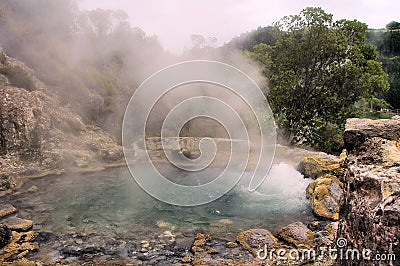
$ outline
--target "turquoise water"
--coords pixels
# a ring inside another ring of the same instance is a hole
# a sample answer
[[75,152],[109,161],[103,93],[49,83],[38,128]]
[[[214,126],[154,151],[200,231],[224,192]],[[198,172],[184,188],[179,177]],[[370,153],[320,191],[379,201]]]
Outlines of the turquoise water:
[[[135,182],[126,168],[109,169],[105,171],[81,175],[71,174],[49,177],[37,180],[31,180],[23,186],[22,193],[14,203],[22,213],[22,217],[34,219],[36,229],[40,231],[47,231],[55,233],[67,232],[71,230],[80,231],[93,231],[111,237],[123,238],[131,234],[138,235],[151,233],[153,229],[163,228],[176,231],[195,230],[200,227],[212,234],[222,235],[227,234],[233,234],[252,227],[263,227],[275,232],[283,226],[295,221],[309,222],[314,219],[308,202],[305,198],[305,189],[309,181],[305,179],[288,164],[277,164],[273,167],[267,180],[256,192],[250,193],[245,185],[239,184],[226,195],[215,201],[201,206],[191,207],[185,207],[173,206],[159,201],[146,194]],[[163,170],[181,178],[201,178],[201,173],[186,173],[173,168]],[[34,192],[23,192],[33,185],[39,188]]]

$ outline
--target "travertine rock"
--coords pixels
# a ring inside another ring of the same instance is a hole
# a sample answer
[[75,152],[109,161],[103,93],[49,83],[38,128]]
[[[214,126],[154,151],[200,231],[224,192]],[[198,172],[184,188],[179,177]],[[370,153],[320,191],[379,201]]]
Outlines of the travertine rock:
[[[366,248],[371,249],[374,253],[395,254],[396,258],[400,258],[400,161],[399,152],[400,116],[387,120],[379,120],[351,119],[347,120],[345,135],[346,147],[350,150],[346,161],[347,173],[344,180],[345,190],[345,202],[338,232],[340,237],[347,239],[349,248],[356,248],[360,250]],[[347,261],[348,265],[360,265],[365,262],[355,262]],[[381,265],[375,261],[367,261],[368,265]]]

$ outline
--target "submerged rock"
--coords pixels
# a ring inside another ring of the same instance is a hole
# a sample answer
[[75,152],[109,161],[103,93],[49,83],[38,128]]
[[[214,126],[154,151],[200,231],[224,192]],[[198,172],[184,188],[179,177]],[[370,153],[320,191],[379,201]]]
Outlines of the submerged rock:
[[29,192],[36,192],[38,189],[38,187],[34,185],[30,187],[26,190]]
[[235,242],[228,241],[227,243],[226,241],[226,247],[230,248],[234,248],[238,246],[239,245]]
[[29,229],[33,226],[33,222],[30,220],[23,219],[16,217],[10,217],[3,220],[3,223],[9,227],[10,229],[18,231],[25,231]]
[[315,215],[322,218],[337,221],[339,218],[340,207],[343,203],[343,185],[337,177],[330,175],[326,175],[317,179],[308,185],[306,192],[306,196],[310,201],[312,209]]
[[15,213],[18,210],[15,207],[10,204],[0,204],[0,218],[4,217],[11,214]]
[[296,246],[296,248],[307,248],[307,249],[311,248],[315,246],[315,243],[316,233],[307,228],[308,227],[301,222],[296,222],[284,227],[278,231],[278,234],[283,240]]
[[184,263],[189,263],[193,261],[193,257],[189,256],[186,256],[184,257],[180,260]]
[[333,175],[340,174],[341,170],[340,164],[339,160],[335,157],[331,155],[319,155],[313,154],[315,155],[308,155],[303,158],[298,165],[297,170],[306,177],[309,178],[316,179],[324,175],[329,174]]

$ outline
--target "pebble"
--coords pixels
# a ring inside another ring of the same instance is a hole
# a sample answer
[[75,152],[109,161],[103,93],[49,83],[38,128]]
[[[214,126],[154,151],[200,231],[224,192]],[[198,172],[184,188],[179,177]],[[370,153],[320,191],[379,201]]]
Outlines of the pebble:
[[226,246],[229,248],[234,248],[238,246],[238,244],[234,242],[232,242],[230,241],[226,243]]
[[233,224],[233,221],[229,219],[220,219],[218,222],[221,224],[225,225],[229,225]]
[[34,192],[38,190],[38,187],[34,185],[30,187],[27,189],[27,191],[32,192]]

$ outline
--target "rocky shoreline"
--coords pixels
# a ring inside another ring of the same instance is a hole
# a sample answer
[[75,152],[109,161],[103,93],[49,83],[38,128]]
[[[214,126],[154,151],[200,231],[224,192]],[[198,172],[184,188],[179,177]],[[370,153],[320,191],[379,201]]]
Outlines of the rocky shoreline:
[[[269,258],[258,258],[258,250],[266,248],[273,249],[297,250],[301,255],[302,249],[311,249],[320,246],[329,246],[333,244],[338,223],[315,222],[307,226],[300,222],[296,222],[282,228],[276,237],[268,230],[259,228],[251,229],[241,232],[234,238],[221,238],[210,236],[204,228],[194,231],[188,230],[180,232],[176,230],[167,223],[158,221],[159,234],[153,236],[149,234],[145,240],[129,242],[129,236],[126,236],[126,241],[119,239],[105,238],[95,232],[79,232],[72,230],[61,235],[57,235],[46,232],[29,231],[32,225],[12,229],[10,242],[0,250],[0,260],[3,265],[42,265],[94,265],[110,265],[159,265],[223,265],[259,265],[265,262],[287,262],[288,254],[286,254],[286,259],[278,257],[274,252]],[[48,257],[39,257],[34,254],[40,248],[47,248],[49,242],[53,242],[52,249],[58,249],[56,257],[51,258],[51,251]],[[290,261],[291,265],[301,265],[313,259],[306,258]],[[221,227],[230,220],[222,220]],[[327,263],[327,259],[320,262]],[[8,218],[2,222],[7,223]]]
[[[264,247],[289,250],[314,249],[318,251],[329,248],[336,248],[336,239],[344,239],[347,247],[361,250],[367,248],[378,254],[393,254],[400,260],[399,244],[400,240],[400,116],[387,120],[348,119],[344,136],[346,151],[340,157],[277,145],[276,154],[292,164],[306,177],[314,179],[307,188],[306,194],[316,218],[314,222],[307,224],[296,222],[282,227],[275,235],[263,228],[246,229],[233,237],[222,238],[214,237],[204,228],[198,231],[180,232],[166,226],[159,226],[159,232],[155,235],[129,245],[121,239],[105,239],[93,232],[63,232],[60,237],[47,232],[30,230],[36,221],[24,220],[18,210],[7,202],[3,202],[0,209],[0,263],[7,265],[44,265],[48,264],[105,265],[110,263],[114,265],[190,264],[195,265],[256,265],[265,264],[333,265],[338,262],[329,258],[291,260],[286,256],[283,260],[276,253],[263,259],[257,259],[257,252]],[[66,106],[62,106],[56,95],[51,94],[44,84],[37,80],[26,65],[6,55],[0,50],[2,58],[1,67],[16,68],[32,80],[33,87],[29,90],[12,86],[5,75],[0,75],[0,192],[1,198],[12,197],[17,198],[25,181],[37,178],[49,178],[66,173],[86,173],[125,165],[122,149],[110,135],[98,127],[86,125],[81,118]],[[56,258],[35,258],[36,250],[50,242],[62,243],[58,248],[62,255]],[[185,146],[182,152],[193,157],[198,153],[196,139],[182,139]],[[155,159],[162,158],[159,138],[148,139]],[[342,260],[340,265],[377,265],[380,263],[363,260]],[[222,228],[227,227],[228,219],[220,222]],[[35,192],[34,184],[28,191]],[[219,142],[224,147],[224,139]],[[392,260],[388,265],[396,265]]]
[[[73,230],[57,236],[48,232],[40,232],[28,231],[32,226],[32,220],[30,226],[21,232],[13,231],[12,236],[5,248],[0,250],[0,261],[13,265],[36,265],[36,263],[50,263],[54,266],[58,263],[70,265],[78,265],[94,263],[98,265],[106,264],[111,262],[115,265],[125,265],[131,263],[135,265],[169,265],[174,264],[179,265],[187,263],[194,265],[212,265],[216,264],[225,265],[258,265],[266,260],[257,258],[257,250],[264,248],[264,244],[268,243],[270,236],[274,241],[274,248],[295,249],[300,252],[304,248],[316,248],[322,246],[330,246],[334,241],[337,224],[323,221],[317,221],[307,225],[297,222],[282,228],[275,237],[269,230],[258,228],[247,230],[239,234],[236,238],[226,239],[215,238],[209,235],[206,228],[196,231],[180,232],[168,227],[169,224],[157,223],[162,230],[156,237],[145,239],[138,243],[126,245],[123,241],[102,238],[94,232],[78,232]],[[49,242],[62,243],[57,248],[62,256],[55,258],[44,258],[35,256],[38,248],[47,246]],[[15,211],[7,213],[7,209],[16,209],[11,206],[6,206],[4,214],[5,220],[0,220],[5,226],[11,228],[7,219],[15,215]],[[35,176],[25,176],[25,180],[29,178],[52,178],[43,174]],[[18,197],[19,187],[12,188],[13,196]],[[100,169],[80,168],[83,172],[92,171]],[[221,226],[226,226],[231,221],[221,221]],[[36,191],[32,187],[26,189],[31,192]],[[299,264],[304,264],[306,260],[298,260]],[[276,256],[275,253],[273,260],[279,261]],[[26,233],[30,237],[25,237]]]
[[344,261],[342,265],[381,265],[375,256],[384,254],[386,258],[390,257],[397,261],[386,261],[388,265],[397,265],[400,258],[400,131],[400,116],[396,116],[389,120],[348,119],[344,136],[346,147],[349,154],[346,161],[345,187],[345,201],[341,217],[338,237],[347,238],[347,244],[349,248],[361,250],[370,248],[371,254],[368,259],[362,259],[356,263],[350,260]]
[[[3,204],[0,209],[1,222],[0,241],[4,246],[0,250],[0,261],[6,265],[36,265],[41,263],[77,265],[106,265],[111,262],[115,265],[186,265],[254,265],[288,263],[292,265],[335,265],[339,261],[328,257],[320,259],[300,258],[293,259],[289,256],[279,256],[276,252],[260,258],[259,249],[291,251],[294,254],[300,254],[307,249],[318,251],[338,248],[336,239],[346,239],[346,248],[362,250],[368,248],[376,254],[394,254],[398,259],[399,249],[399,174],[400,170],[399,143],[391,133],[397,129],[388,130],[389,135],[381,134],[380,127],[400,126],[400,117],[395,117],[391,120],[369,121],[349,119],[345,134],[347,149],[339,158],[333,156],[313,153],[304,155],[297,167],[304,176],[315,179],[307,188],[307,195],[314,213],[318,219],[310,224],[296,222],[282,227],[276,235],[264,228],[254,228],[243,231],[233,238],[223,239],[209,235],[206,228],[196,231],[178,232],[161,221],[159,234],[135,243],[127,244],[120,240],[99,239],[95,232],[65,232],[62,237],[43,232],[30,231],[32,221],[21,219],[15,214],[17,210],[11,205]],[[35,257],[35,250],[49,241],[55,241],[60,244],[61,257],[55,259]],[[380,265],[362,259],[354,260],[340,258],[340,265]],[[371,122],[376,131],[366,130],[362,127]],[[95,171],[103,168],[81,168],[82,171]],[[18,196],[18,187],[12,192]],[[387,265],[396,265],[393,260]],[[220,221],[225,224],[230,221]]]

